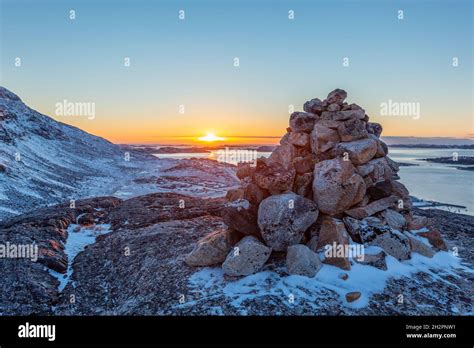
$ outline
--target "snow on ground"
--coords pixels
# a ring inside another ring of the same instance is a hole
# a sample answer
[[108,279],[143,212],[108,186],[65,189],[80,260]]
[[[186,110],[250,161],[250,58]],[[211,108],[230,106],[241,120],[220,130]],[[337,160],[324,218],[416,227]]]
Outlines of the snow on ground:
[[58,279],[60,283],[59,286],[59,291],[62,291],[69,281],[73,271],[72,265],[76,256],[85,249],[86,246],[95,243],[97,236],[111,232],[109,224],[100,224],[89,227],[83,227],[76,224],[72,224],[67,228],[68,235],[64,251],[68,259],[68,265],[66,274],[62,274],[48,268],[49,273]]
[[[312,278],[296,275],[288,275],[284,267],[272,269],[268,266],[261,272],[235,280],[226,280],[221,268],[204,268],[196,272],[190,277],[188,285],[190,292],[196,294],[197,299],[179,305],[179,307],[193,306],[201,301],[205,301],[210,298],[224,296],[232,306],[239,310],[241,315],[246,315],[245,301],[272,295],[281,298],[283,303],[290,307],[304,303],[314,309],[316,315],[321,304],[327,301],[327,290],[337,293],[342,304],[353,309],[359,309],[367,306],[372,295],[383,292],[389,278],[411,277],[417,283],[415,274],[422,272],[426,273],[436,282],[444,282],[449,283],[446,276],[460,277],[454,270],[459,269],[469,273],[474,273],[474,271],[463,264],[459,258],[448,252],[440,251],[432,259],[413,252],[412,259],[400,262],[387,254],[387,271],[381,270],[371,266],[354,263],[350,271],[345,271],[333,266],[324,264],[320,271]],[[346,293],[358,291],[362,294],[360,298],[354,302],[348,303],[345,298]],[[222,308],[212,310],[217,315],[222,312]],[[377,252],[378,247],[371,247],[370,253]],[[349,276],[346,281],[340,277],[345,273]]]

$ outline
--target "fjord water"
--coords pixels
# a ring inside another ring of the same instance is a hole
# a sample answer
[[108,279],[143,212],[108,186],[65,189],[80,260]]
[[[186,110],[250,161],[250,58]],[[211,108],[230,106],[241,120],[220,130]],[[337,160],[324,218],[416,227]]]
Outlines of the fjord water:
[[[465,214],[474,215],[474,171],[460,170],[455,167],[462,167],[462,165],[452,165],[428,162],[420,160],[425,158],[452,157],[455,152],[459,157],[464,156],[474,157],[474,150],[454,149],[431,149],[409,148],[389,148],[389,157],[400,163],[414,164],[416,166],[401,166],[399,172],[400,180],[408,189],[411,195],[420,199],[465,206],[467,209],[448,208],[448,210]],[[180,153],[176,154],[156,155],[161,158],[205,158],[216,159],[219,157],[216,150],[209,153]],[[272,153],[268,152],[259,152],[258,157],[267,157]]]

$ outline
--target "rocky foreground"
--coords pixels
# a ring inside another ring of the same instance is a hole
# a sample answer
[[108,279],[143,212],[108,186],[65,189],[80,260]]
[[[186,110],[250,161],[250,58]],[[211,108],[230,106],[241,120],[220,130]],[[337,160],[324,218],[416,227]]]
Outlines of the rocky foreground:
[[[405,314],[422,315],[461,314],[472,313],[473,275],[465,266],[473,267],[472,243],[473,217],[436,210],[415,210],[416,214],[430,218],[430,224],[439,230],[446,241],[448,249],[457,248],[462,261],[454,267],[434,263],[421,271],[399,277],[394,274],[379,291],[371,296],[364,307],[351,307],[335,288],[319,286],[308,296],[296,295],[295,306],[288,302],[288,293],[298,291],[289,280],[300,276],[289,276],[285,268],[286,257],[281,253],[273,253],[260,274],[281,278],[287,285],[252,296],[266,286],[250,276],[241,278],[227,277],[217,268],[189,267],[184,260],[193,249],[195,244],[210,233],[227,228],[221,216],[227,200],[223,198],[202,199],[167,193],[158,193],[141,196],[124,201],[111,196],[79,201],[73,210],[66,204],[46,208],[11,219],[0,226],[0,240],[21,244],[34,242],[40,246],[40,255],[37,262],[21,259],[1,259],[0,264],[2,279],[0,287],[0,313],[4,315],[54,314],[75,315],[141,314],[148,315],[189,315],[236,314],[275,315],[282,314],[315,315],[366,314],[376,315]],[[92,228],[100,229],[105,227],[111,231],[97,237],[96,242],[88,246],[72,260],[68,258],[64,247],[72,234],[79,235]],[[61,292],[57,274],[65,275],[69,263],[73,268],[68,282]],[[348,282],[357,275],[354,270],[337,272],[338,276],[349,273],[349,279],[339,282]],[[204,283],[200,283],[201,274],[209,274]],[[398,303],[400,293],[404,295],[403,304]],[[324,265],[333,272],[338,268]]]

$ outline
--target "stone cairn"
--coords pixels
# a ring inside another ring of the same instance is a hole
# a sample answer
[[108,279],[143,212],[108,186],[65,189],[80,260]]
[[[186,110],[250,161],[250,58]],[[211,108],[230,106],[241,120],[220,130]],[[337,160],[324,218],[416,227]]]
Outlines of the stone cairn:
[[[286,253],[286,264],[288,273],[314,277],[324,262],[348,271],[355,261],[386,270],[386,253],[401,261],[411,258],[411,252],[416,252],[431,258],[436,250],[447,249],[438,230],[428,227],[428,218],[413,215],[409,193],[405,186],[398,181],[398,165],[388,157],[388,146],[379,139],[383,128],[380,124],[370,122],[365,110],[358,105],[345,102],[347,94],[344,90],[336,89],[330,93],[325,100],[313,99],[304,104],[304,112],[295,112],[291,115],[287,132],[282,138],[279,145],[268,158],[258,158],[255,164],[241,163],[237,166],[237,175],[241,181],[241,187],[227,192],[228,203],[223,210],[223,220],[228,227],[214,232],[200,240],[185,260],[189,266],[208,266],[222,263],[223,272],[229,276],[244,276],[260,271],[271,255]],[[353,258],[336,250],[348,250],[347,245],[378,246],[383,250],[376,254]],[[427,244],[421,237],[427,238]]]

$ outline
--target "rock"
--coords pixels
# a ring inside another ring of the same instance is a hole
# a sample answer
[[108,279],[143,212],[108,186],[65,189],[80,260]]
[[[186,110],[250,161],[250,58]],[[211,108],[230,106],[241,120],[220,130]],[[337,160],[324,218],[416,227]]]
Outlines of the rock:
[[2,164],[0,164],[0,173],[5,173],[6,171],[6,166]]
[[276,251],[282,251],[286,250],[288,246],[300,243],[304,233],[317,219],[318,215],[318,209],[315,203],[292,192],[271,196],[262,201],[259,207],[258,214],[258,226],[260,227],[262,236],[266,244]]
[[354,165],[359,165],[364,164],[370,161],[375,155],[377,151],[377,144],[374,140],[370,139],[362,139],[358,140],[349,142],[342,142],[337,145],[338,153],[341,154],[348,153],[349,158]]
[[346,210],[345,213],[350,216],[357,219],[362,219],[393,206],[395,202],[399,199],[395,196],[391,195],[391,196],[387,197],[374,201],[363,207],[353,208],[355,209]]
[[[371,177],[374,182],[377,182],[385,180],[390,180],[396,173],[389,164],[388,157],[378,158],[374,159],[367,163],[370,167],[371,171],[368,175]],[[362,168],[358,167],[358,169],[365,170]]]
[[300,275],[308,277],[314,277],[319,270],[323,266],[321,262],[318,255],[306,246],[301,244],[297,244],[288,247],[287,252],[286,261],[288,272],[289,274],[293,274]]
[[325,111],[321,113],[321,119],[325,120],[340,121],[344,121],[355,118],[356,119],[363,120],[365,116],[365,111],[363,110],[345,110],[343,111]]
[[335,130],[325,126],[322,124],[317,123],[314,127],[313,131],[311,132],[310,139],[311,149],[314,154],[319,154],[317,153],[325,152],[333,148],[340,140],[339,133]]
[[224,273],[230,276],[246,276],[258,272],[264,265],[270,256],[272,249],[266,246],[253,236],[246,236],[238,243],[234,247],[227,256],[222,266]]
[[385,256],[386,255],[384,251],[380,251],[379,253],[375,254],[364,254],[364,256],[363,260],[362,260],[355,258],[356,261],[361,264],[367,265],[383,270],[387,270],[387,266]]
[[276,147],[276,148],[272,153],[266,160],[266,164],[267,163],[271,165],[274,164],[283,166],[286,170],[292,167],[293,159],[296,157],[297,153],[296,149],[293,145],[289,143],[284,144]]
[[320,229],[319,228],[318,242],[316,250],[321,250],[327,245],[333,245],[334,242],[338,245],[349,245],[349,237],[345,228],[344,223],[340,220],[328,217],[325,217],[322,221]]
[[405,186],[401,183],[397,181],[391,181],[392,187],[392,195],[398,197],[397,207],[397,211],[410,211],[412,208],[412,204],[409,192]]
[[409,220],[408,228],[410,231],[413,230],[419,230],[427,226],[429,221],[427,217],[422,216],[414,215],[410,221]]
[[382,211],[381,215],[385,220],[389,226],[393,229],[401,231],[406,228],[406,221],[404,216],[396,211],[391,209],[387,209],[383,211]]
[[439,250],[441,250],[448,251],[448,250],[447,246],[442,237],[441,234],[438,229],[434,228],[430,228],[429,231],[425,232],[420,232],[416,235],[427,238],[430,244],[435,248]]
[[257,223],[257,213],[258,211],[255,205],[250,204],[250,202],[244,199],[240,199],[229,203],[224,206],[222,213],[222,217],[225,224],[231,228],[245,235],[253,235],[258,236],[260,235],[259,230]]
[[296,172],[293,168],[287,169],[283,166],[277,163],[272,163],[268,164],[260,160],[257,164],[257,169],[254,175],[254,179],[256,184],[261,188],[267,190],[272,194],[277,194],[283,192],[288,191],[292,189],[295,176]]
[[340,137],[342,142],[349,142],[365,138],[367,138],[368,134],[366,128],[365,123],[359,119],[353,118],[339,124],[338,129],[338,133]]
[[293,112],[290,117],[290,127],[293,132],[304,132],[308,133],[312,131],[316,122],[320,118],[316,114],[305,112]]
[[304,132],[290,132],[288,136],[288,142],[291,144],[295,146],[304,147],[309,145],[309,134]]
[[386,144],[373,134],[369,134],[368,137],[373,140],[377,142],[377,151],[375,155],[375,158],[385,157],[388,153],[388,148]]
[[392,231],[390,227],[383,224],[381,220],[375,217],[368,217],[362,220],[358,220],[347,216],[343,218],[343,221],[347,231],[353,241],[360,244],[364,244],[369,242],[375,238],[378,235]]
[[323,262],[346,270],[349,270],[351,266],[350,262],[344,253],[345,249],[342,249],[342,255],[341,252],[341,248],[345,248],[349,243],[349,237],[342,221],[333,218],[325,217],[322,222],[319,231],[318,240],[316,250],[324,249],[325,258]]
[[347,280],[349,277],[350,276],[346,273],[344,273],[340,275],[339,278],[343,280]]
[[[324,264],[328,264],[342,269],[345,270],[350,270],[351,268],[351,264],[348,258],[346,257],[330,256],[332,257],[326,257],[323,261]],[[337,256],[337,250],[335,250],[332,246],[331,248],[333,256],[335,253]]]
[[310,172],[312,173],[316,162],[314,157],[312,156],[314,155],[309,155],[305,156],[301,156],[297,157],[293,160],[293,165],[295,169],[297,174],[304,174]]
[[366,126],[366,128],[369,134],[372,134],[379,138],[381,134],[383,129],[381,125],[378,123],[368,122]]
[[367,193],[369,194],[371,200],[377,200],[390,196],[393,190],[392,183],[390,180],[385,180],[376,183],[372,186],[367,189]]
[[227,191],[226,195],[226,199],[230,201],[234,201],[239,199],[243,199],[244,197],[244,188],[240,187],[239,188],[231,189]]
[[359,291],[355,292],[350,292],[346,294],[346,299],[349,303],[353,302],[357,300],[361,297],[361,292],[357,292]]
[[410,242],[408,238],[400,232],[396,231],[391,231],[391,232],[378,235],[368,244],[370,245],[377,246],[381,248],[388,254],[394,257],[399,261],[406,260],[410,258]]
[[242,180],[243,179],[247,177],[252,176],[255,171],[256,168],[249,163],[245,163],[241,162],[237,164],[237,169],[236,174],[238,178]]
[[318,241],[318,237],[317,235],[313,235],[310,240],[306,243],[306,246],[311,249],[314,253],[318,252],[317,249]]
[[339,104],[343,105],[342,104],[347,97],[347,92],[341,89],[335,89],[329,93],[326,100],[328,104],[336,103]]
[[209,266],[222,263],[226,258],[230,250],[239,240],[239,235],[231,229],[220,229],[199,240],[197,244],[193,250],[185,259],[186,264],[190,266]]
[[252,204],[258,206],[262,200],[269,196],[270,194],[267,190],[263,189],[256,184],[252,182],[248,183],[245,183],[243,186],[244,193],[243,194],[243,198],[247,200]]
[[337,158],[320,162],[316,164],[314,170],[313,193],[313,199],[318,205],[321,212],[330,215],[341,213],[362,200],[365,193],[365,184],[361,176],[355,173],[355,167],[348,161]]
[[411,251],[414,252],[418,253],[426,257],[431,258],[433,257],[435,253],[433,249],[424,243],[420,241],[413,237],[409,236]]
[[296,194],[302,196],[306,198],[311,198],[313,177],[313,173],[306,173],[301,175],[297,175],[295,179],[293,190]]
[[94,224],[94,215],[91,213],[87,213],[80,215],[77,219],[77,223],[82,226],[90,226]]
[[341,110],[341,106],[339,104],[335,103],[331,104],[327,107],[328,112],[329,111],[337,111]]
[[322,102],[320,99],[316,98],[314,98],[309,101],[305,102],[303,108],[305,112],[311,113],[315,114],[320,115],[323,110],[324,112],[324,107]]

